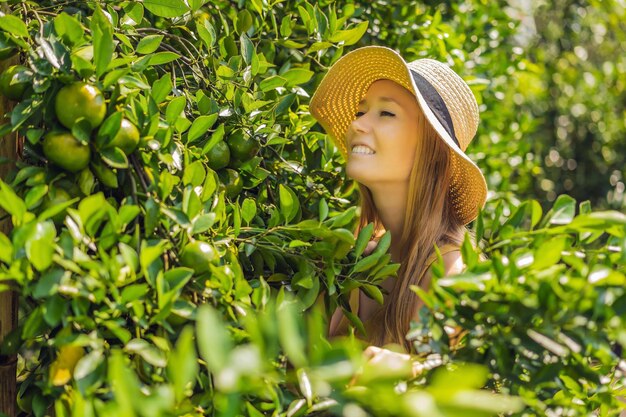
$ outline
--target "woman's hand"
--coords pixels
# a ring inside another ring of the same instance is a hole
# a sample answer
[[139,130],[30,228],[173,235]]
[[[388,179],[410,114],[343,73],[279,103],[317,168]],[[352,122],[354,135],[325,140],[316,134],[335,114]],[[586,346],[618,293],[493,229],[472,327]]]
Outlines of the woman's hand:
[[374,346],[369,346],[364,352],[364,358],[366,362],[361,370],[354,376],[349,385],[363,384],[369,381],[383,379],[411,379],[416,377],[421,374],[424,368],[422,364],[413,359],[411,355],[403,353],[395,352],[391,350]]

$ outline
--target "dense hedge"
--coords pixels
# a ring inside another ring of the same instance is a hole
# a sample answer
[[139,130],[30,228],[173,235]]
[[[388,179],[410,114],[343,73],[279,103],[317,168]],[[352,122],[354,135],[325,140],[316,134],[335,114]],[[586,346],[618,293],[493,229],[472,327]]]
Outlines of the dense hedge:
[[[529,76],[530,61],[516,41],[519,23],[497,5],[474,2],[448,8],[423,4],[400,6],[379,2],[350,3],[290,1],[271,3],[146,0],[138,2],[13,2],[13,14],[0,17],[0,25],[9,47],[19,51],[23,66],[14,81],[26,86],[0,133],[18,132],[23,141],[23,157],[13,175],[0,181],[0,204],[15,227],[9,237],[0,233],[0,291],[15,289],[21,296],[20,326],[1,345],[1,354],[19,353],[19,405],[25,413],[67,415],[360,415],[484,416],[513,412],[523,415],[616,415],[624,369],[618,352],[624,341],[626,217],[618,212],[590,210],[564,194],[544,216],[541,203],[526,199],[534,189],[530,175],[541,163],[524,137],[538,125],[529,112],[515,111],[509,86]],[[327,68],[347,51],[361,44],[384,44],[403,51],[407,59],[428,55],[450,63],[467,79],[481,103],[483,121],[472,153],[484,169],[493,195],[475,225],[477,250],[468,238],[463,250],[467,273],[434,281],[432,293],[421,293],[427,306],[410,334],[426,370],[413,380],[403,363],[363,364],[359,341],[325,339],[326,317],[338,306],[346,306],[347,291],[359,287],[374,299],[383,297],[377,284],[397,270],[387,253],[389,236],[384,236],[373,254],[362,256],[372,231],[352,235],[357,218],[355,185],[344,177],[341,157],[308,113],[308,100]],[[70,130],[60,122],[71,111],[54,103],[60,89],[81,80],[97,87],[106,99],[106,117],[98,127],[79,117]],[[42,145],[50,132],[60,130],[90,147],[89,166],[72,173],[58,160]],[[137,127],[141,138],[137,150],[126,152],[113,144],[124,119]],[[451,344],[444,328],[465,328],[462,338]],[[478,250],[489,258],[479,263]]]

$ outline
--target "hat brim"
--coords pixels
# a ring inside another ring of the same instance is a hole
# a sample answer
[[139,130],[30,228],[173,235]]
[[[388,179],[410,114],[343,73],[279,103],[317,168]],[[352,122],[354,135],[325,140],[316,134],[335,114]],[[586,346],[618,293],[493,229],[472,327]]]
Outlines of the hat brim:
[[[407,62],[393,49],[379,46],[367,46],[355,50],[340,58],[331,68],[322,80],[310,102],[309,110],[331,137],[343,155],[347,157],[346,133],[358,110],[358,103],[365,95],[370,85],[376,80],[387,79],[397,83],[413,93],[422,112],[429,123],[452,152],[453,187],[460,204],[464,205],[463,210],[456,210],[464,225],[473,220],[486,199],[487,189],[486,183],[481,171],[459,146],[432,111],[413,79]],[[471,191],[462,181],[471,179]],[[462,195],[469,195],[474,197],[467,198]]]

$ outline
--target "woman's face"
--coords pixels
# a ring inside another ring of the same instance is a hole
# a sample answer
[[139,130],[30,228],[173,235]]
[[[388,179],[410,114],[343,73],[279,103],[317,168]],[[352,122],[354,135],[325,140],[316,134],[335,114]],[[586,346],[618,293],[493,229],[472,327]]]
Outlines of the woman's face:
[[413,166],[418,137],[418,123],[419,111],[416,99],[410,92],[395,82],[388,80],[378,80],[371,84],[364,98],[359,105],[357,113],[346,134],[348,149],[347,164],[346,168],[348,176],[370,188],[377,186],[404,182],[408,183],[410,173]]

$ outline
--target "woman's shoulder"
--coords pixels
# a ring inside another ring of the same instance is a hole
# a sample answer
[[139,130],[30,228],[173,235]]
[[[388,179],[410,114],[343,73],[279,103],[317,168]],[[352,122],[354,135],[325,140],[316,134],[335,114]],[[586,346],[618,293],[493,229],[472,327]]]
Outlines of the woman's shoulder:
[[[446,244],[439,247],[439,253],[440,253],[444,263],[444,267],[445,275],[452,275],[457,274],[463,271],[464,266],[460,249],[458,245],[452,244]],[[431,255],[427,265],[430,266],[437,261],[438,257],[436,252]]]
[[461,273],[464,269],[463,261],[460,249],[456,248],[455,250],[452,250],[442,255],[444,263],[445,275],[452,275]]

